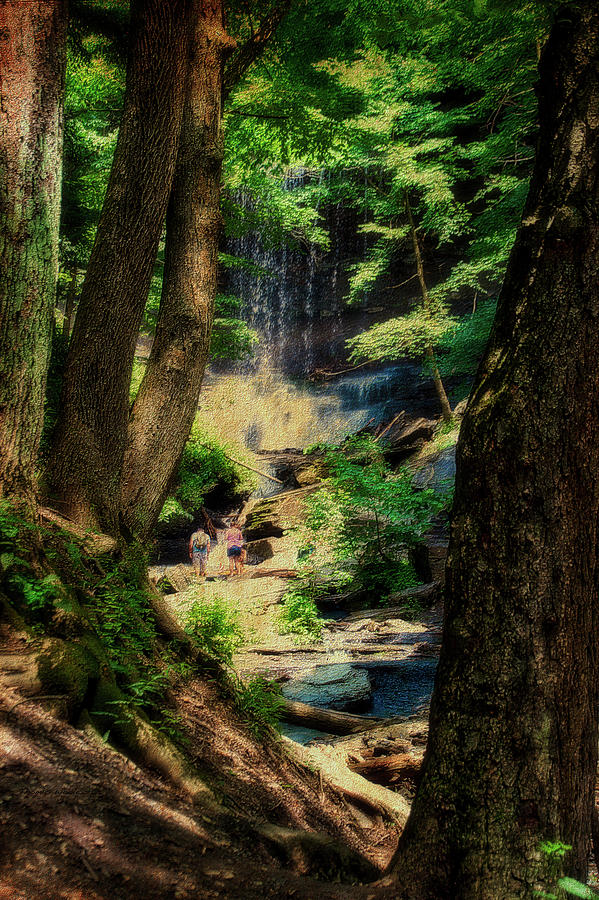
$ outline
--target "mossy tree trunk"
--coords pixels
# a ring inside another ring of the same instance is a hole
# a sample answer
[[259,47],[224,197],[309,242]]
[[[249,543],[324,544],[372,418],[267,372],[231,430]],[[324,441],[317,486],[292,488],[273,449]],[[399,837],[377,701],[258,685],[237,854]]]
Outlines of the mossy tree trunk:
[[146,538],[155,525],[166,496],[169,483],[180,458],[192,425],[209,350],[218,272],[218,248],[222,219],[219,207],[223,153],[222,118],[222,92],[224,61],[235,45],[224,29],[222,0],[197,0],[196,24],[187,74],[187,88],[176,169],[168,208],[163,288],[156,333],[146,371],[131,413],[122,484],[122,513],[124,522],[132,533]]
[[82,288],[66,366],[62,399],[51,464],[51,487],[60,510],[80,524],[99,527],[113,534],[117,531],[121,468],[126,444],[130,383],[135,347],[164,222],[176,159],[183,107],[192,0],[132,0],[131,43],[123,114],[109,183],[96,238]]
[[11,496],[33,510],[36,496],[35,468],[41,432],[57,273],[67,7],[66,0],[5,0],[0,5],[0,305],[0,496]]
[[458,449],[456,494],[447,573],[447,602],[442,651],[431,709],[430,734],[422,781],[393,865],[394,895],[419,900],[505,900],[534,897],[536,888],[550,888],[547,861],[538,848],[544,839],[573,845],[563,864],[564,871],[584,880],[589,852],[597,759],[598,644],[599,398],[599,288],[599,8],[588,0],[561,8],[540,64],[540,138],[529,196],[501,295],[496,320],[463,424]]

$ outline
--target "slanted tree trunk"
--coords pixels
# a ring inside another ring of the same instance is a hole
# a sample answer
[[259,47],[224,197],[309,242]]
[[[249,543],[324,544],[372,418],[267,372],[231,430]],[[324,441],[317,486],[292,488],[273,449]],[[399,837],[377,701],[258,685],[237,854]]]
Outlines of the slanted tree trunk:
[[190,34],[190,0],[132,0],[132,36],[123,115],[105,201],[82,290],[66,366],[62,401],[51,463],[51,487],[62,512],[79,523],[99,527],[113,535],[117,529],[120,477],[127,435],[130,383],[134,352],[165,217],[176,157],[183,106],[188,43]]
[[463,424],[458,449],[456,493],[447,574],[447,607],[440,664],[431,708],[430,733],[422,782],[394,862],[393,896],[423,900],[509,900],[534,897],[535,887],[548,887],[546,858],[538,849],[544,838],[573,845],[562,866],[569,874],[584,879],[590,845],[597,754],[598,648],[599,394],[599,288],[599,8],[590,0],[562,7],[540,64],[540,137],[534,173],[520,231],[509,264],[493,331]]
[[[417,270],[417,274],[420,286],[424,309],[427,317],[431,318],[431,304],[425,277],[418,235],[407,193],[406,191],[405,200]],[[436,391],[442,411],[442,417],[445,422],[452,422],[453,415],[438,366],[433,346],[429,342],[425,351],[426,359],[430,367]]]
[[41,431],[58,263],[58,242],[67,8],[66,0],[5,0],[0,5],[0,429],[0,496],[10,496],[33,510],[36,496],[35,469]]
[[146,537],[154,527],[167,494],[168,486],[189,434],[195,413],[209,349],[217,284],[218,248],[222,219],[219,207],[223,152],[222,121],[222,88],[224,60],[235,44],[224,29],[222,0],[197,0],[198,13],[187,75],[187,87],[177,163],[168,210],[163,288],[156,332],[146,372],[131,412],[128,442],[122,480],[122,514],[125,524],[132,533]]

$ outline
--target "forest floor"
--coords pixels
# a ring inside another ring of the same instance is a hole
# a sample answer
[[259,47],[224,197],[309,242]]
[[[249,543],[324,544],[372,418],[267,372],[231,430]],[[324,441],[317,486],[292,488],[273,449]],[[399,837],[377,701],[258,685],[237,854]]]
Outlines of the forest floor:
[[[35,701],[26,702],[11,689],[3,690],[0,702],[0,820],[4,840],[0,862],[0,898],[15,900],[77,900],[158,898],[269,897],[323,898],[380,896],[354,882],[373,880],[389,860],[397,839],[397,829],[379,816],[369,820],[368,828],[337,790],[287,756],[281,745],[259,746],[233,716],[211,686],[197,679],[178,692],[176,699],[195,760],[215,798],[192,801],[168,783],[91,736],[61,721]],[[307,831],[318,836],[316,843],[303,840]]]
[[[16,636],[3,636],[0,663],[0,823],[5,841],[0,858],[0,900],[80,900],[156,898],[342,898],[385,897],[386,889],[374,884],[389,862],[399,837],[399,821],[386,814],[387,805],[353,799],[329,777],[330,756],[343,762],[347,754],[342,738],[312,751],[284,739],[264,745],[256,741],[212,683],[196,677],[175,689],[172,699],[191,758],[211,792],[205,797],[192,799],[151,771],[139,766],[98,739],[98,735],[71,727],[38,702],[18,694],[2,676],[15,666],[26,666],[26,649]],[[286,580],[274,577],[251,578],[251,566],[244,576],[192,586],[189,593],[171,595],[173,607],[181,618],[198,592],[225,596],[238,607],[253,642],[242,649],[235,662],[241,673],[288,677],[289,660],[293,669],[319,661],[354,659],[360,642],[370,659],[374,644],[384,636],[394,639],[384,652],[396,657],[416,649],[401,646],[401,633],[438,630],[438,622],[424,624],[360,620],[344,628],[333,622],[325,630],[323,643],[299,647],[290,635],[279,635],[277,624],[278,601],[287,586]],[[276,555],[263,566],[275,568],[293,552],[283,539]],[[420,745],[426,732],[426,719],[413,727]],[[391,732],[372,733],[375,740],[397,739]],[[409,802],[397,796],[404,822]],[[347,747],[355,751],[361,743],[354,735]],[[392,795],[386,789],[373,784],[375,790]]]

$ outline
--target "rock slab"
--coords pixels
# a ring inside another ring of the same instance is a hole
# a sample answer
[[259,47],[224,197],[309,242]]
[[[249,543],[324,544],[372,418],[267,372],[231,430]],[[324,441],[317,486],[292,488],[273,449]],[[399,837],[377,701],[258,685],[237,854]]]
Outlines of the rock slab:
[[286,698],[317,706],[348,712],[364,710],[370,705],[372,698],[372,687],[367,671],[355,667],[347,662],[310,667],[284,685],[282,692]]

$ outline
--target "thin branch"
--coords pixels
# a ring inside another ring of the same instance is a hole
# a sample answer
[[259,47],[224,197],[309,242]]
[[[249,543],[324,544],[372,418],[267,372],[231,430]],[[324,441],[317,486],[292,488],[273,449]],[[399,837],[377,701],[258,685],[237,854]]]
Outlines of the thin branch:
[[385,290],[392,290],[401,288],[403,286],[408,283],[412,280],[418,277],[418,273],[414,273],[414,274],[402,282],[396,285],[395,285],[385,288]]
[[225,70],[223,89],[224,97],[228,96],[232,90],[240,81],[250,66],[260,58],[277,28],[289,10],[292,0],[284,0],[262,21],[257,29],[252,33],[250,38],[233,54]]
[[291,117],[287,115],[270,114],[262,113],[256,113],[248,112],[240,110],[228,110],[227,113],[229,115],[235,115],[243,117],[250,117],[264,119],[283,120],[287,120]]

